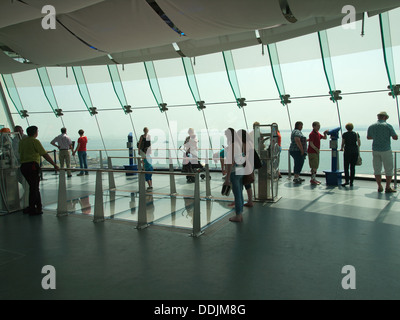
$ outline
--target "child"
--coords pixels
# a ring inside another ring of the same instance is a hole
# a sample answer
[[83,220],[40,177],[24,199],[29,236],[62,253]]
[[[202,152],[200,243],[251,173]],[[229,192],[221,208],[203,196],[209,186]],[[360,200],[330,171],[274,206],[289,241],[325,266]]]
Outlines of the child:
[[316,121],[312,123],[313,130],[310,134],[309,137],[309,145],[307,151],[309,159],[309,163],[311,170],[311,178],[310,183],[316,185],[320,184],[321,182],[316,180],[316,176],[317,170],[319,166],[320,141],[322,139],[327,139],[327,133],[329,130],[324,131],[324,135],[321,135],[319,132],[320,127],[320,123]]
[[[151,162],[150,157],[147,157],[143,159],[144,163],[144,167],[145,171],[152,171],[154,170],[152,164],[151,166]],[[153,187],[152,186],[152,174],[146,173],[145,176],[145,180],[148,184],[147,192],[148,191],[152,191]]]

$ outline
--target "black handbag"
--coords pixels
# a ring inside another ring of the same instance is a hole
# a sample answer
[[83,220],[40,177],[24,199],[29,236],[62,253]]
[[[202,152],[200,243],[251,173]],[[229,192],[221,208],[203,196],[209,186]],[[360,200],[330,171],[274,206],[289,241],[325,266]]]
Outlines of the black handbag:
[[225,196],[229,196],[231,189],[231,185],[225,185],[225,183],[222,187],[221,194]]
[[262,167],[262,163],[257,152],[256,151],[255,149],[254,151],[254,169],[258,169]]

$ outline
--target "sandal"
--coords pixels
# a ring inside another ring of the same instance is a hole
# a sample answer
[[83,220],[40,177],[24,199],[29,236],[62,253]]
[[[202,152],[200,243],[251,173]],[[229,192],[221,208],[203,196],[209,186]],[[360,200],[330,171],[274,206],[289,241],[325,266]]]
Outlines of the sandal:
[[385,189],[385,193],[393,193],[397,191],[395,190],[390,187]]

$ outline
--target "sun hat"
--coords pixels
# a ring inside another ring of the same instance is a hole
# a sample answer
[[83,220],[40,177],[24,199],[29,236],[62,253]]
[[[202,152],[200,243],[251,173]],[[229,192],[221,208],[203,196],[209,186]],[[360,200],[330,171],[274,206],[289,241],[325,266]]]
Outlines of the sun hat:
[[379,113],[378,112],[377,116],[384,116],[388,118],[389,118],[389,115],[385,112],[383,111]]

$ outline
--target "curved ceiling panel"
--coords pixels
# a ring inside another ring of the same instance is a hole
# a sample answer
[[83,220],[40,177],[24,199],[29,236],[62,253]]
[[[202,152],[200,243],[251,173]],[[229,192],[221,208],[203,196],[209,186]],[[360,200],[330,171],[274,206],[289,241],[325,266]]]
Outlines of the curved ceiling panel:
[[69,14],[65,14],[58,17],[59,21],[69,30],[91,45],[108,53],[112,53],[134,50],[163,45],[170,44],[179,40],[179,35],[167,26],[163,21],[144,0],[114,0],[97,4]]
[[259,43],[256,37],[255,31],[251,31],[249,32],[245,32],[234,34],[224,35],[217,37],[195,40],[188,40],[179,42],[178,44],[181,51],[185,56],[192,57],[202,55],[234,49],[239,48],[256,45]]
[[44,5],[52,5],[55,7],[58,14],[71,12],[106,0],[67,0],[69,1],[61,0],[26,0],[22,1],[15,0],[11,1],[2,1],[0,4],[0,28],[41,18],[45,15],[40,12]]
[[[171,58],[183,55],[190,57],[254,45],[261,41],[266,44],[285,40],[339,25],[344,17],[342,10],[343,6],[348,5],[348,0],[247,0],[85,0],[3,0],[0,5],[0,73],[11,73],[41,66],[53,66],[84,65],[137,62]],[[353,0],[351,4],[359,15],[363,12],[374,14],[400,6],[399,0]],[[46,14],[41,14],[41,8],[45,5],[55,6],[57,22],[56,29],[43,30],[41,23]],[[172,44],[177,43],[180,50],[178,55]],[[256,39],[255,30],[259,30],[260,38]],[[16,60],[23,61],[29,60],[31,64],[16,62]],[[184,33],[182,37],[177,29]]]
[[318,17],[343,17],[342,8],[345,6],[350,5],[354,7],[357,13],[381,10],[385,11],[399,6],[399,1],[387,0],[351,0],[353,1],[345,0],[326,1],[318,0],[303,0],[301,1],[288,1],[289,6],[294,16],[299,20],[303,20]]
[[31,64],[22,63],[18,62],[11,58],[0,50],[0,67],[1,73],[6,74],[25,71],[38,68],[42,66],[41,65]]
[[251,0],[243,1],[221,0],[214,1],[204,0],[196,0],[192,1],[184,0],[164,0],[158,2],[159,5],[170,19],[184,32],[186,36],[192,39],[200,39],[249,31],[253,31],[262,28],[274,26],[274,25],[287,23],[280,8],[279,0]]
[[55,30],[46,30],[42,29],[40,20],[34,20],[16,25],[0,29],[0,43],[4,44],[18,54],[36,64],[40,64],[49,66],[62,64],[75,61],[93,58],[104,54],[90,48],[84,44],[58,24]]

